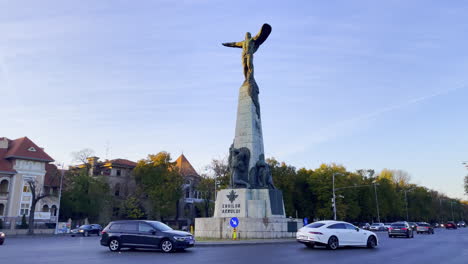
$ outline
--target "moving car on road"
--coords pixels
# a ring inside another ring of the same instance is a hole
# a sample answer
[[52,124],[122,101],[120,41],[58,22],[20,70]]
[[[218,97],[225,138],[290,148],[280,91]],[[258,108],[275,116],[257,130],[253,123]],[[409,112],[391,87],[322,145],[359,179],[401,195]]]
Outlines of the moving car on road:
[[102,228],[100,225],[96,224],[93,224],[89,225],[83,225],[76,229],[71,230],[72,236],[79,235],[86,237],[92,234],[96,234],[98,236],[100,235]]
[[374,223],[370,226],[369,230],[372,231],[385,231],[386,229],[385,230],[385,225],[382,223]]
[[3,245],[5,240],[6,235],[4,234],[6,233],[0,232],[0,245]]
[[122,248],[149,248],[160,249],[166,253],[178,250],[183,250],[189,247],[193,247],[195,243],[194,237],[190,233],[182,231],[177,231],[162,223],[157,221],[139,220],[129,220],[125,221],[115,221],[110,223],[102,232],[100,244],[107,247],[112,251],[118,251]]
[[416,230],[417,228],[417,224],[414,222],[408,222],[408,223],[412,229],[412,230]]
[[360,223],[359,226],[360,228],[365,230],[369,230],[370,226],[370,224],[368,223]]
[[424,222],[420,222],[418,223],[417,224],[417,228],[416,230],[418,234],[425,233],[430,234],[434,234],[434,227],[429,224]]
[[390,227],[392,223],[384,223],[385,230],[388,230]]
[[411,227],[408,222],[395,222],[397,223],[393,223],[388,230],[388,235],[390,238],[398,236],[404,236],[408,238],[412,238],[414,237],[414,233],[412,228]]
[[466,227],[466,223],[464,221],[460,221],[457,223],[458,227],[462,227],[465,228]]
[[450,221],[445,224],[446,229],[457,229],[457,225],[452,221]]
[[361,229],[349,223],[340,221],[319,221],[302,227],[296,234],[296,240],[310,248],[314,247],[317,245],[322,246],[326,246],[328,249],[335,250],[339,247],[344,246],[366,246],[369,248],[375,248],[378,244],[378,239],[375,233]]

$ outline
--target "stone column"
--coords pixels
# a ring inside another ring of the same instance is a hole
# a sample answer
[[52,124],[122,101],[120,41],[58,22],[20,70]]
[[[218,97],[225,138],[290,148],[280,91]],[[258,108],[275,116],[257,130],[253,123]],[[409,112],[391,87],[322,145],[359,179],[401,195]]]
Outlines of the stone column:
[[248,148],[250,151],[250,155],[249,170],[254,167],[259,158],[260,154],[264,154],[264,151],[261,120],[259,110],[257,111],[256,107],[249,93],[250,86],[249,82],[244,82],[239,91],[238,107],[237,114],[236,126],[234,144],[234,148],[238,149],[244,147]]

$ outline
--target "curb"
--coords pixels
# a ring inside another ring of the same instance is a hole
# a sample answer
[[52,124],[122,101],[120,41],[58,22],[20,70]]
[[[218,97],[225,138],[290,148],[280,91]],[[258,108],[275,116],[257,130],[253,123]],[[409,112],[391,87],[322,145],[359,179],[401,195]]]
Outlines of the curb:
[[243,241],[230,241],[208,242],[196,242],[194,247],[216,247],[237,246],[242,246],[257,245],[278,244],[283,244],[296,243],[296,239],[289,239],[287,240],[255,240],[247,241],[249,240]]

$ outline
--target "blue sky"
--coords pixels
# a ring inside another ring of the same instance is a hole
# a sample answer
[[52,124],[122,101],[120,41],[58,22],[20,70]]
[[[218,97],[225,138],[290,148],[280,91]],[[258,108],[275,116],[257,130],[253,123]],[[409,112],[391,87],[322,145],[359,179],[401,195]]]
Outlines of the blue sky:
[[182,151],[199,171],[214,158],[225,157],[234,134],[238,89],[243,80],[239,49],[224,48],[220,42],[241,41],[248,30],[255,35],[262,24],[268,21],[273,27],[272,34],[255,55],[255,74],[259,85],[266,156],[273,157],[298,167],[317,168],[321,162],[342,164],[350,170],[372,168],[378,171],[384,168],[406,170],[412,175],[412,181],[459,198],[464,198],[462,184],[466,171],[460,163],[468,158],[468,76],[468,19],[468,3],[461,1],[145,1],[48,1],[0,1],[0,100],[1,120],[0,135],[12,138],[28,136],[57,160],[70,164],[72,151],[91,147],[99,157],[105,158],[107,145],[109,158],[140,159],[165,149],[176,158]]

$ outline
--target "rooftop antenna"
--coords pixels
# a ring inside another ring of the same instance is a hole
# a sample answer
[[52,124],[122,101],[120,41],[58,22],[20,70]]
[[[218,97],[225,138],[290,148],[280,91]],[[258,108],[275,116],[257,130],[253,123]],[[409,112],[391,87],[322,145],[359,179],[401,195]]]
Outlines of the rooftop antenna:
[[107,160],[109,160],[110,144],[109,141],[106,141],[105,150],[106,151],[105,158]]

